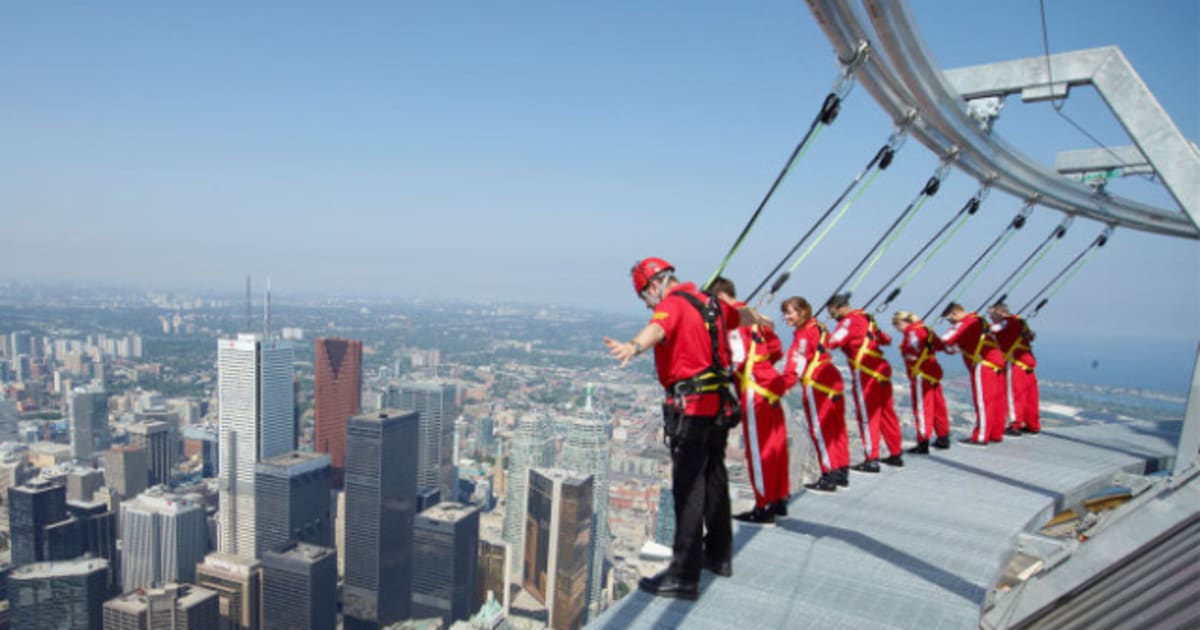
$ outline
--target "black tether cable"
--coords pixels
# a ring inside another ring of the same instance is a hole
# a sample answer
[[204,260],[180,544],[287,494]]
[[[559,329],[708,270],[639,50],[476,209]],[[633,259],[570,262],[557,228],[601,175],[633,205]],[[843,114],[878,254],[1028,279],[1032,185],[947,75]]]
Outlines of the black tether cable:
[[827,96],[819,112],[800,141],[796,146],[774,181],[718,268],[705,284],[702,290],[707,290],[715,279],[722,273],[748,234],[774,193],[803,152],[807,149],[807,145],[821,127],[832,124],[840,111],[841,98],[835,93],[831,92]]
[[[893,135],[889,142],[880,148],[869,162],[851,181],[838,196],[778,263],[749,295],[746,300],[748,304],[754,298],[791,257],[854,189],[871,170],[877,167],[880,171],[885,170],[891,163],[895,154],[897,136]],[[774,295],[790,276],[790,272],[785,272],[773,284],[770,294]]]
[[[834,296],[839,294],[859,271],[872,257],[905,219],[916,209],[923,205],[925,201],[935,195],[940,187],[941,180],[948,170],[948,163],[943,163],[927,181],[919,193],[904,209],[881,235],[864,256],[841,282],[826,301],[821,304],[822,309]],[[852,290],[863,280],[861,275],[852,288]]]
[[[986,193],[986,188],[975,193],[953,217],[949,220],[907,261],[883,284],[877,292],[862,305],[864,309],[869,308],[883,293],[890,286],[903,274],[958,221],[977,212]],[[912,279],[912,275],[889,293],[882,304],[878,307],[877,312],[881,312],[889,306],[900,294],[903,288]],[[938,250],[936,249],[930,254],[930,258]],[[928,258],[923,265],[928,262]]]
[[[1086,248],[1073,259],[1026,303],[1016,312],[1022,315],[1044,294],[1054,286],[1054,291],[1048,296],[1041,300],[1027,317],[1031,318],[1037,315],[1053,296],[1078,270],[1086,260],[1085,256],[1089,256],[1093,252],[1105,245],[1112,232],[1112,227],[1106,227],[1104,231]],[[1054,285],[1070,271],[1070,276],[1057,286]]]
[[936,309],[980,263],[1006,236],[1023,227],[1032,206],[1027,205],[988,246],[967,269],[963,272],[931,306],[928,312],[923,315],[922,320],[928,321]]
[[[1007,293],[1002,293],[1009,284],[1036,256],[1038,260],[1048,251],[1048,247],[1056,240],[1060,240],[1065,235],[1073,217],[1068,215],[1061,224],[1055,227],[1042,243],[1036,248],[1013,270],[983,302],[976,311],[980,311],[996,302],[1003,302],[1007,297]],[[1015,288],[1015,284],[1010,288]]]

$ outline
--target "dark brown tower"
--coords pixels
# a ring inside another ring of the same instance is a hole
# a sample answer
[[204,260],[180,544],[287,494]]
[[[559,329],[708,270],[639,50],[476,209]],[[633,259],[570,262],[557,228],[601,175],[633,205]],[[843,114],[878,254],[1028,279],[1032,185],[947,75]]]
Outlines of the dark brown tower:
[[339,489],[343,486],[346,433],[346,419],[360,412],[362,377],[362,342],[358,340],[319,337],[315,339],[314,429],[314,450],[329,454],[333,470],[333,486]]

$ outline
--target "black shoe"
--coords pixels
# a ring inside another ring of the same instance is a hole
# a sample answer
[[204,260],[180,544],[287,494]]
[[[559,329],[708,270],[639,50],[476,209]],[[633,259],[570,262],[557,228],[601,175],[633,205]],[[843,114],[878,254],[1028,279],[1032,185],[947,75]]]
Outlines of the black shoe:
[[824,476],[817,481],[817,482],[805,484],[805,488],[812,492],[830,494],[836,492],[837,488],[837,484],[828,478]]
[[977,442],[968,437],[964,437],[957,440],[959,444],[966,446],[979,447],[986,447],[986,442]]
[[885,464],[895,467],[903,467],[904,463],[901,454],[896,454],[880,461]]
[[699,599],[698,586],[695,582],[689,582],[660,574],[653,577],[639,579],[638,586],[642,590],[660,597],[693,600]]
[[951,446],[951,442],[949,436],[943,436],[936,439],[933,444],[933,447],[939,449],[949,449]]
[[718,561],[709,559],[705,559],[703,563],[703,568],[721,577],[732,577],[732,566],[731,561],[727,560],[723,561]]
[[1008,427],[1004,432],[1005,435],[1012,437],[1022,437],[1022,430],[1018,428],[1012,427]]
[[1040,429],[1031,429],[1027,427],[1022,427],[1021,431],[1023,435],[1028,436],[1035,436],[1040,433]]
[[929,454],[929,448],[930,446],[928,440],[919,442],[913,447],[907,450],[908,453],[913,454]]
[[750,511],[735,515],[733,519],[750,524],[757,524],[762,525],[773,524],[775,521],[775,515],[773,511],[768,508],[756,508]]
[[833,480],[841,487],[849,487],[849,471],[848,467],[842,467],[832,471]]
[[768,505],[768,509],[772,511],[775,516],[780,517],[786,517],[788,513],[788,501],[785,499],[781,499]]
[[849,467],[854,471],[866,473],[880,473],[880,468],[878,460],[867,460],[859,464]]

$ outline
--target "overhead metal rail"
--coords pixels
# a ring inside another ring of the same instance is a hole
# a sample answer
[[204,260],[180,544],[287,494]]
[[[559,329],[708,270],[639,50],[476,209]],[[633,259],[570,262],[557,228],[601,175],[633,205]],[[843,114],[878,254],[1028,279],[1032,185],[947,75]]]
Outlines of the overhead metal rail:
[[1200,239],[1200,229],[1190,213],[1178,210],[1168,210],[1096,191],[1082,183],[1066,179],[980,129],[966,111],[966,105],[937,68],[917,34],[905,3],[897,0],[863,0],[880,44],[873,44],[871,36],[852,3],[839,0],[805,0],[818,23],[833,44],[838,59],[848,65],[854,61],[853,70],[859,83],[871,94],[898,126],[906,127],[910,134],[944,160],[952,158],[955,165],[983,183],[1040,205],[1114,225],[1173,236]]

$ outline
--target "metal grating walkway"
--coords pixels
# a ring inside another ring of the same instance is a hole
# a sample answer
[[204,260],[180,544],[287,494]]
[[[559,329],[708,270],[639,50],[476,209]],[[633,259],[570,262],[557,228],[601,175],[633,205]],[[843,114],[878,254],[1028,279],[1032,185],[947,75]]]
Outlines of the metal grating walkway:
[[832,495],[799,494],[790,502],[790,518],[765,528],[735,524],[734,577],[722,580],[704,572],[699,602],[655,598],[637,590],[619,602],[588,627],[597,628],[863,628],[961,629],[979,627],[981,607],[1011,554],[1018,534],[1040,525],[1061,508],[1107,485],[1111,474],[1121,470],[1138,474],[1162,469],[1174,453],[1175,427],[1132,422],[1044,430],[1040,436],[1015,438],[982,449],[959,445],[927,457],[907,455],[905,468],[888,468],[878,475],[852,473],[850,488]]

